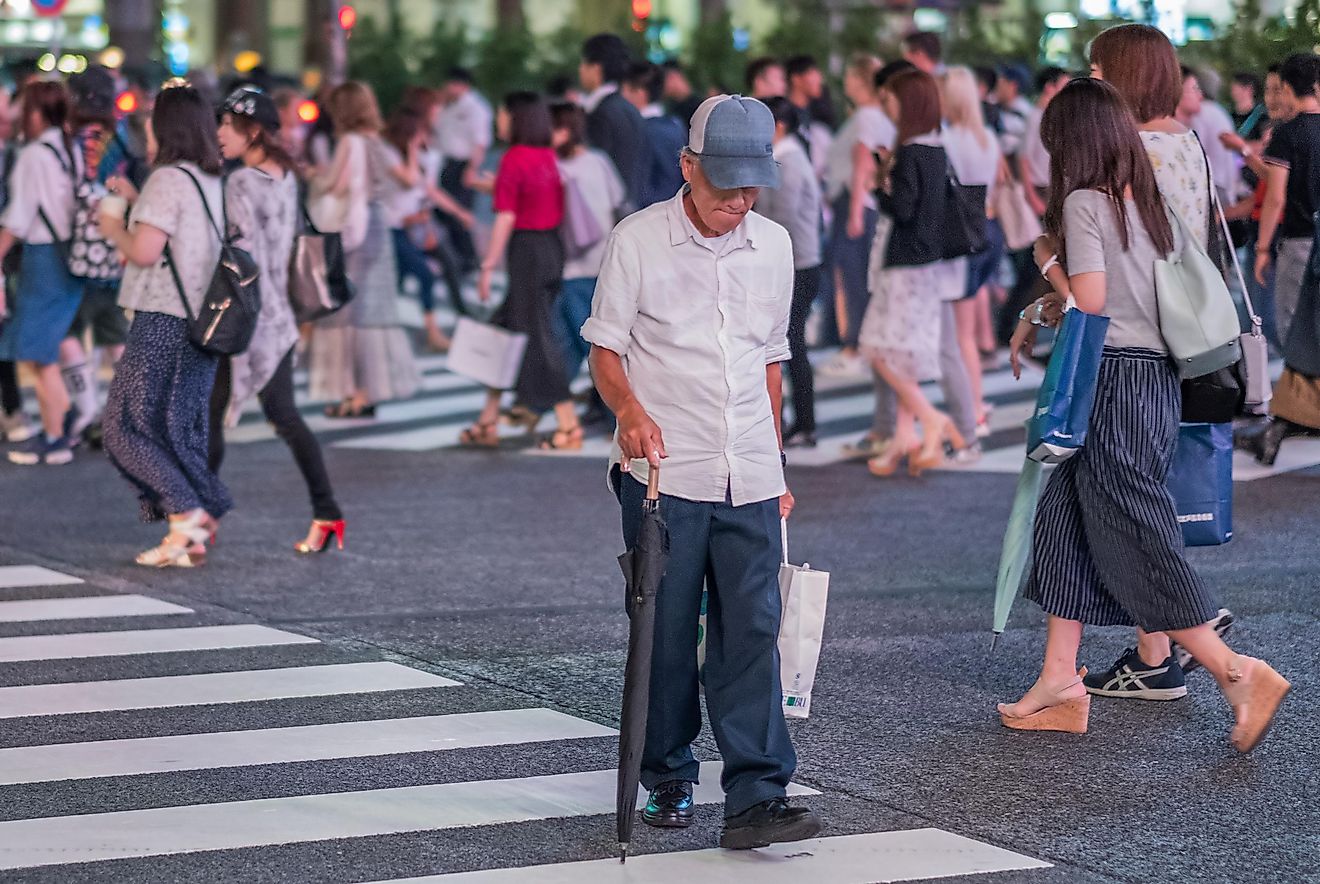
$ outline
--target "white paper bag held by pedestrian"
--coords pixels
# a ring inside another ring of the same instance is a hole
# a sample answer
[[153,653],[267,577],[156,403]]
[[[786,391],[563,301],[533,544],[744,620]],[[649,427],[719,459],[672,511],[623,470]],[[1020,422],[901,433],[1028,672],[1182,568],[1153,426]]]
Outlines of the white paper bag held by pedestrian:
[[460,317],[456,325],[447,361],[448,370],[479,382],[488,387],[500,390],[512,388],[517,379],[527,343],[527,336],[466,317]]
[[806,719],[809,715],[812,691],[822,644],[829,580],[829,573],[811,569],[809,564],[793,565],[788,562],[787,521],[781,520],[783,559],[779,574],[782,614],[778,644],[781,660],[782,706],[785,717]]

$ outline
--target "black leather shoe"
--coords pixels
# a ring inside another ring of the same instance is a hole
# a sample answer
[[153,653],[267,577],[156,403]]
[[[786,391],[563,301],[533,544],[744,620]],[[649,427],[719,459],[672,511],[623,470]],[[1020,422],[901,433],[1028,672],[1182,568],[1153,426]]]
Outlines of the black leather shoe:
[[694,812],[693,789],[691,782],[681,781],[671,781],[661,784],[651,791],[646,805],[642,812],[642,820],[649,825],[662,828],[687,828],[692,824]]
[[1235,437],[1235,446],[1254,455],[1258,462],[1267,467],[1274,466],[1282,441],[1290,435],[1295,435],[1293,426],[1289,421],[1273,417],[1262,427]]
[[808,808],[790,806],[786,798],[776,798],[761,803],[734,817],[726,819],[720,840],[720,847],[728,849],[741,850],[765,847],[773,843],[793,842],[815,837],[823,828],[819,818]]

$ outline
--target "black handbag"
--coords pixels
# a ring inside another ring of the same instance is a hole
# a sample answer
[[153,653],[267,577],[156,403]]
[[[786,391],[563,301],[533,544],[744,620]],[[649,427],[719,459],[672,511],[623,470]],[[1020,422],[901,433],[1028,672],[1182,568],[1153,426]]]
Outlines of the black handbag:
[[298,323],[313,321],[335,313],[351,301],[355,294],[355,289],[347,274],[342,239],[338,232],[323,232],[316,227],[308,214],[305,205],[299,203],[306,228],[296,237],[291,259],[289,293],[292,310]]
[[[204,212],[221,243],[220,256],[197,315],[193,314],[168,243],[165,248],[165,260],[173,278],[188,320],[190,341],[200,350],[215,356],[234,356],[246,350],[255,332],[261,305],[258,284],[259,271],[254,259],[248,252],[235,246],[215,223],[200,183],[187,169],[177,166],[192,181],[202,201]],[[222,188],[222,220],[227,231],[228,225]]]
[[1245,389],[1240,376],[1240,362],[1207,374],[1183,380],[1181,385],[1182,399],[1182,423],[1227,423],[1233,421],[1242,411]]
[[969,256],[983,251],[987,245],[987,222],[986,205],[988,187],[978,185],[962,185],[950,164],[946,176],[945,223],[944,228],[946,232],[943,245],[942,258],[948,260]]

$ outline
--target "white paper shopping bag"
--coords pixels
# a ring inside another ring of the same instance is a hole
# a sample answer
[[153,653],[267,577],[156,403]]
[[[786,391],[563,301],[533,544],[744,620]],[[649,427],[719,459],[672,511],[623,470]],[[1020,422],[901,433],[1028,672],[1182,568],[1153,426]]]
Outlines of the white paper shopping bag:
[[783,559],[779,573],[782,614],[778,645],[781,661],[782,705],[784,717],[806,719],[809,715],[812,691],[822,644],[829,580],[829,573],[811,569],[809,564],[793,565],[788,562],[787,535],[787,520],[781,520]]
[[479,382],[488,387],[499,390],[510,389],[516,382],[527,344],[527,336],[466,317],[460,317],[455,328],[447,361],[448,370]]

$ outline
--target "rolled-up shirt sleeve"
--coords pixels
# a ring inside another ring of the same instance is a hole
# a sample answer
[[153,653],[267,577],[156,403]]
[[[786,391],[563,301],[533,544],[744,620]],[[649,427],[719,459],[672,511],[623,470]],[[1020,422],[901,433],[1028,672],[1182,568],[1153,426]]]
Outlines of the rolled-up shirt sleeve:
[[591,315],[581,329],[582,337],[589,343],[612,351],[622,356],[627,354],[632,338],[633,327],[637,319],[641,282],[640,251],[632,238],[615,231],[609,238],[594,293]]
[[775,260],[778,265],[775,275],[777,292],[775,320],[766,347],[766,365],[787,361],[791,356],[791,349],[787,335],[792,303],[794,276],[794,267],[791,247],[786,242],[783,248],[776,250]]

